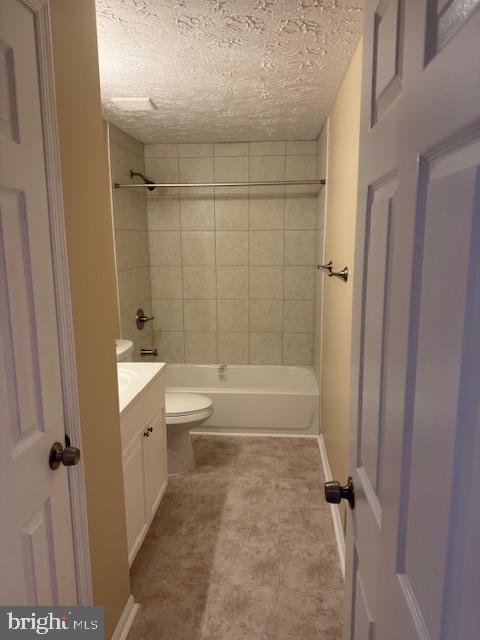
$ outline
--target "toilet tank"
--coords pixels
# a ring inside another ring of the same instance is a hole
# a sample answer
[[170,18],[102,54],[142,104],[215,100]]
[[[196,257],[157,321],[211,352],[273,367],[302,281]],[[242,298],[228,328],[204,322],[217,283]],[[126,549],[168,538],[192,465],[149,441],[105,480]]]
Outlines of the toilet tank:
[[116,358],[117,362],[127,362],[132,361],[134,346],[132,340],[120,339],[116,339]]

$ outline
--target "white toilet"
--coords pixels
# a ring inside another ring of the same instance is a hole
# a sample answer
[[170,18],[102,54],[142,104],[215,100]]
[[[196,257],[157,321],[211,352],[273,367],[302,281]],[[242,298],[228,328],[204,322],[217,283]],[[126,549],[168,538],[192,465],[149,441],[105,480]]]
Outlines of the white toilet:
[[203,395],[185,392],[172,392],[166,391],[166,419],[168,462],[168,473],[173,474],[185,472],[194,467],[195,463],[190,434],[190,430],[205,422],[213,413],[213,403],[211,399]]
[[132,361],[132,358],[134,349],[134,345],[131,340],[121,339],[116,339],[116,358],[117,362],[128,362]]

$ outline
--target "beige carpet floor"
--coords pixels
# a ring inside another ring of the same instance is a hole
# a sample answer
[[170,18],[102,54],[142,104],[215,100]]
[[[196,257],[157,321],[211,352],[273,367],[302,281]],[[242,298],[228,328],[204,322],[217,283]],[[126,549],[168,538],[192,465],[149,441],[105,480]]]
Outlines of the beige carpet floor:
[[317,442],[308,439],[194,436],[194,445],[197,467],[189,473],[170,477],[167,492],[131,571],[132,593],[141,606],[127,640],[341,640],[343,587],[330,511],[323,497],[323,478]]

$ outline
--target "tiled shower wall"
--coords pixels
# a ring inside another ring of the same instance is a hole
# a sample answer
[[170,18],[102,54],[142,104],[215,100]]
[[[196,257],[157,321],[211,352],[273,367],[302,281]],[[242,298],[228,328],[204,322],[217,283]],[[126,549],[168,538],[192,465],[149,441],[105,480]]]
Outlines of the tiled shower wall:
[[[316,258],[317,198],[318,187],[290,186],[210,189],[172,188],[146,196],[155,337],[160,359],[169,362],[278,364],[313,365],[314,297],[314,267]],[[199,182],[296,180],[317,178],[317,141],[291,142],[263,142],[208,144],[145,144],[145,169],[148,177],[159,182]],[[126,235],[116,240],[126,244],[117,251],[131,254]],[[147,261],[143,234],[138,256]],[[136,267],[144,275],[144,262]],[[148,297],[146,286],[143,297]]]
[[[149,347],[153,345],[153,323],[146,324],[143,331],[139,331],[135,324],[136,310],[140,307],[150,316],[152,311],[152,304],[146,198],[141,190],[137,191],[123,189],[117,190],[113,189],[113,220],[115,239],[120,318],[121,337],[133,340],[135,345],[134,360],[140,360],[139,352],[142,347]],[[111,174],[113,183],[128,183],[132,181],[129,174],[130,169],[144,173],[144,145],[126,134],[113,125],[109,125]]]

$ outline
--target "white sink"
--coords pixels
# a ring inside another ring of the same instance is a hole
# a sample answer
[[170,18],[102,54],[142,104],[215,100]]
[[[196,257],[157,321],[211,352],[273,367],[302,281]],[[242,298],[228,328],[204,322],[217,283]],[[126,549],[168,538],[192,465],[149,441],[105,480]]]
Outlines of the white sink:
[[120,396],[126,392],[128,388],[134,381],[135,376],[139,374],[132,371],[127,371],[119,366],[117,367],[118,383],[118,391]]
[[148,363],[118,362],[117,367],[119,402],[120,414],[133,402],[142,395],[143,391],[149,386],[157,375],[163,370],[166,365],[165,363]]

